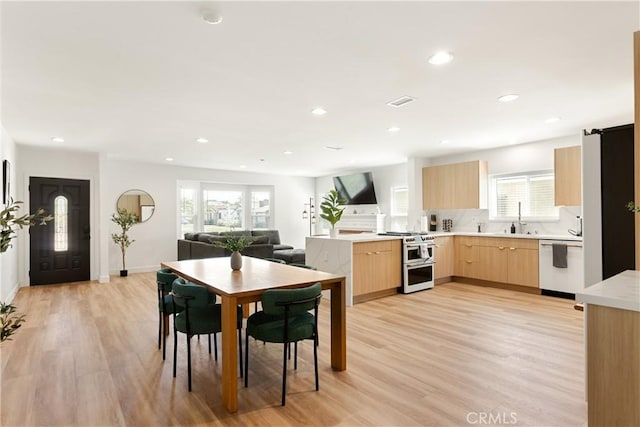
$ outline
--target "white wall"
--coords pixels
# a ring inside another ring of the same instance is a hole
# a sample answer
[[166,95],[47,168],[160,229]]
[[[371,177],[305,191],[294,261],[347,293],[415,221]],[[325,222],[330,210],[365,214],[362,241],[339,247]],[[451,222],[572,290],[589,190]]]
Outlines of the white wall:
[[[99,156],[95,153],[37,147],[17,144],[16,149],[16,187],[17,197],[24,201],[27,208],[29,199],[28,186],[30,177],[46,177],[85,180],[90,180],[90,217],[91,239],[91,259],[90,263],[91,279],[98,279],[99,252],[100,236],[101,231],[96,213],[99,212]],[[23,233],[19,236],[20,242],[19,263],[19,280],[21,284],[28,284],[29,250],[29,241],[27,233]]]
[[376,205],[347,206],[345,210],[345,214],[350,214],[356,211],[360,213],[376,213],[376,207],[380,208],[381,213],[386,214],[385,223],[386,230],[402,230],[406,229],[406,217],[400,217],[394,218],[390,217],[391,199],[391,187],[408,186],[408,174],[407,163],[393,165],[345,171],[331,175],[315,178],[315,187],[316,215],[318,219],[314,234],[327,234],[329,229],[329,224],[325,221],[319,218],[319,206],[323,195],[334,188],[333,179],[334,176],[345,175],[362,172],[372,172],[375,191],[378,204]]
[[584,282],[586,287],[602,281],[602,217],[601,194],[601,164],[600,147],[601,139],[599,133],[582,137],[582,162],[583,166],[582,183],[582,193],[584,222],[583,233],[584,265]]
[[[20,248],[19,240],[13,240],[13,248],[9,248],[7,252],[0,254],[0,301],[11,302],[13,299],[19,287],[18,272],[18,255]],[[11,165],[10,172],[11,192],[15,200],[20,200],[15,193],[16,173],[16,157],[15,153],[16,145],[12,138],[6,132],[0,122],[0,160],[8,160]],[[2,176],[0,175],[0,186],[3,185],[2,181]],[[3,167],[0,164],[0,174]],[[2,201],[0,194],[0,204]],[[18,233],[24,234],[22,231]]]
[[[121,193],[130,189],[140,189],[148,192],[154,199],[156,207],[152,218],[147,222],[134,226],[130,233],[135,242],[127,249],[127,269],[133,272],[157,269],[161,261],[175,260],[177,256],[177,224],[179,219],[177,182],[190,180],[204,182],[261,185],[274,185],[273,214],[275,218],[274,227],[279,230],[282,242],[298,248],[304,248],[308,224],[302,217],[305,202],[313,194],[314,184],[311,178],[204,169],[167,165],[149,164],[109,159],[106,166],[104,177],[107,183],[105,205],[102,214],[110,218],[116,207],[116,202]],[[120,270],[121,262],[119,248],[113,244],[109,244],[109,271],[114,275]],[[117,225],[110,223],[109,234],[118,231]]]

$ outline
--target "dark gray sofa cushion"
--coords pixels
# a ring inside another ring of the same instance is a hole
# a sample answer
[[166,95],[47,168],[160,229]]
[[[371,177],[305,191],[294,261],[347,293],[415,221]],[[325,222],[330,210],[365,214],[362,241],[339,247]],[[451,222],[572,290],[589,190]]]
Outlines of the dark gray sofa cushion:
[[[205,243],[210,243],[212,239],[216,239],[221,237],[219,236],[214,234],[206,233],[199,233],[197,240],[197,241]],[[227,241],[223,237],[223,241]]]
[[294,247],[289,245],[279,244],[274,244],[274,250],[287,250],[294,249]]
[[266,236],[270,239],[268,243],[275,245],[279,245],[281,243],[280,239],[279,232],[278,230],[254,230],[251,232],[253,236]]
[[252,235],[250,230],[236,230],[234,231],[230,231],[220,232],[219,235],[222,236],[242,236],[251,237]]

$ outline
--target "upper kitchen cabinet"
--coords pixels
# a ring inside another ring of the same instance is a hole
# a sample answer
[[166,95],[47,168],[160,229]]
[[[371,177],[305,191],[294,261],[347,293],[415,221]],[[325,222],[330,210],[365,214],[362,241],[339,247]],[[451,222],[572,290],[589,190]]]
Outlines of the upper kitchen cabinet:
[[423,168],[423,209],[485,209],[487,205],[487,161],[475,161],[427,167]]
[[561,148],[555,149],[554,154],[555,186],[555,206],[578,206],[582,204],[581,197],[581,146],[573,146],[571,147]]

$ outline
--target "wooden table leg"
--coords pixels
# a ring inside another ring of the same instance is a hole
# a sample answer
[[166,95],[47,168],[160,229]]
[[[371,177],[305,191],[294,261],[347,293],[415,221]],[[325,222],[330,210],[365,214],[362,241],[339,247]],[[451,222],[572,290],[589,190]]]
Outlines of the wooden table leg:
[[331,308],[331,360],[332,368],[339,371],[346,370],[346,288],[345,279],[342,279],[340,283],[332,286],[330,298]]
[[238,366],[237,349],[237,298],[230,296],[222,296],[222,386],[222,397],[223,403],[229,412],[236,412],[238,404],[237,381]]

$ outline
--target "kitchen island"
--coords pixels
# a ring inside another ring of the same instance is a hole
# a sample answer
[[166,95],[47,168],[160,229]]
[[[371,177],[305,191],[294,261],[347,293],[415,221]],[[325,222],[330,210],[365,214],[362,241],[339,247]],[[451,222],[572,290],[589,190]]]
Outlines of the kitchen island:
[[359,234],[342,234],[335,238],[324,236],[307,237],[305,249],[306,263],[314,266],[319,270],[346,276],[346,304],[350,306],[357,303],[397,293],[397,288],[401,286],[401,238],[397,236],[386,236],[369,233]]
[[638,425],[640,419],[640,271],[628,270],[587,288],[582,292],[576,294],[576,301],[585,303],[585,333],[588,415],[588,426],[624,426]]

